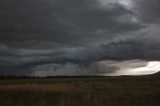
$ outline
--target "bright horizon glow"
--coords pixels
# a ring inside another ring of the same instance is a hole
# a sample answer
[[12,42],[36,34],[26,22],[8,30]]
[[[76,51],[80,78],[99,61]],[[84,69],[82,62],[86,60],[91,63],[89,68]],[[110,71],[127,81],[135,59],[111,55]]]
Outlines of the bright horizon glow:
[[115,75],[140,75],[153,74],[160,71],[160,61],[150,61],[152,62],[148,62],[148,63],[145,67],[133,68],[120,69]]

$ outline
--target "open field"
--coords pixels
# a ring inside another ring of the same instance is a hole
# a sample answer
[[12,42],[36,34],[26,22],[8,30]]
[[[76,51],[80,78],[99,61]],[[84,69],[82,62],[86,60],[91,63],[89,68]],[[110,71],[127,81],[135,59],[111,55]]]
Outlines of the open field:
[[76,78],[64,78],[42,79],[17,79],[19,80],[14,79],[0,80],[0,106],[160,106],[160,78],[158,77],[84,77],[82,78],[78,77]]

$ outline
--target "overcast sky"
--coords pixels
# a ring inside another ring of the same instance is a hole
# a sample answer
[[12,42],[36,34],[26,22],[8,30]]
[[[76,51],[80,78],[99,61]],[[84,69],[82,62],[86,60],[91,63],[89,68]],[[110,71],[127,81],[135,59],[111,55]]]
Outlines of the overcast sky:
[[[1,0],[0,3],[0,74],[29,75],[38,75],[42,76],[55,75],[101,75],[128,74],[127,70],[132,70],[132,74],[141,74],[152,73],[159,70],[155,69],[154,63],[159,69],[160,63],[160,41],[160,1],[158,0],[12,0]],[[139,73],[136,69],[141,70]],[[152,69],[148,68],[152,65]]]

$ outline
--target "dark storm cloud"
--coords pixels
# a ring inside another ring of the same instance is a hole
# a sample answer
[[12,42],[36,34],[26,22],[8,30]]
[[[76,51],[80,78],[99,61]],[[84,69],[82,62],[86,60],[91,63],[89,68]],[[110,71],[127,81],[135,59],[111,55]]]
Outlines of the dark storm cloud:
[[[29,65],[33,66],[53,63],[62,64],[70,63],[75,64],[84,64],[82,65],[93,63],[98,61],[111,60],[119,61],[128,60],[133,60],[137,59],[144,60],[160,60],[160,49],[159,45],[160,45],[159,41],[155,39],[156,40],[152,39],[153,42],[150,42],[150,39],[148,39],[144,37],[144,38],[139,39],[135,38],[126,39],[124,40],[114,41],[110,43],[98,45],[98,46],[91,47],[77,48],[69,48],[64,50],[58,51],[54,53],[53,51],[43,52],[38,52],[29,56],[27,56],[28,60],[32,60],[25,63],[24,61],[24,67],[25,65],[27,66]],[[22,57],[22,60],[24,60],[24,57]]]
[[[40,50],[15,50],[15,52],[9,54],[9,52],[5,55],[13,57],[8,59],[10,62],[10,59],[14,58],[12,55],[15,53],[17,57],[19,56],[21,58],[17,59],[16,56],[13,60],[22,63],[26,64],[25,63],[33,65],[45,64],[54,63],[65,64],[65,63],[84,64],[90,63],[98,61],[109,60],[126,60],[139,59],[148,60],[153,59],[153,60],[157,59],[158,60],[159,55],[157,55],[159,52],[159,44],[158,40],[154,39],[152,39],[153,43],[149,42],[149,39],[145,38],[138,39],[136,38],[131,38],[123,40],[115,41],[108,43],[95,46],[91,47],[70,48],[68,48],[60,50],[44,50],[46,51]],[[19,53],[16,54],[16,51],[17,52]],[[6,61],[8,61],[7,60],[5,57]],[[2,61],[2,56],[1,59]]]
[[[58,22],[56,16],[54,16],[54,9],[48,6],[50,2],[49,0],[48,2],[42,1],[37,1],[39,0],[33,1],[21,0],[17,0],[13,2],[12,1],[4,0],[6,1],[1,1],[1,10],[0,8],[1,12],[0,11],[1,16],[0,18],[1,22],[0,26],[1,32],[1,42],[5,42],[6,41],[10,42],[11,41],[28,40],[32,39],[31,40],[37,39],[36,40],[46,39],[44,38],[48,39],[49,36],[54,36],[54,40],[59,39],[59,36],[63,34],[63,35],[68,33],[66,32],[65,31],[66,27],[65,27],[59,23]],[[65,29],[63,30],[59,31],[61,30],[59,29]]]
[[159,9],[160,1],[158,0],[132,0],[135,5],[134,6],[138,15],[143,21],[152,22],[157,22],[158,21],[159,23],[160,19],[159,21],[160,17],[160,13],[159,15],[160,11],[160,7]]
[[[160,60],[160,55],[159,40],[153,38],[151,43],[149,38],[145,36],[144,37],[140,39],[134,38],[116,41],[91,47],[72,48],[68,48],[60,50],[50,50],[46,51],[40,50],[15,50],[15,52],[6,54],[6,57],[2,56],[0,57],[1,63],[2,61],[1,67],[6,70],[13,68],[17,69],[28,69],[33,68],[37,66],[42,67],[40,66],[45,66],[48,64],[56,64],[60,65],[64,67],[63,69],[70,67],[77,69],[77,68],[84,69],[84,67],[90,69],[96,68],[92,66],[97,66],[97,61],[98,62],[99,62],[107,60],[117,61],[134,60],[138,59],[140,60],[151,61]],[[18,53],[14,56],[13,56],[9,54],[13,54],[18,51]],[[99,65],[97,67],[101,66],[101,70],[102,68],[103,65]],[[112,69],[117,69],[118,67],[114,68]],[[102,73],[100,72],[104,70],[99,71],[97,72]],[[66,64],[70,64],[69,66]],[[54,69],[55,65],[53,65]],[[108,72],[110,72],[109,69]]]
[[[80,0],[82,1],[76,0],[37,0],[33,1],[27,0],[17,0],[13,1],[3,0],[0,3],[0,21],[1,19],[0,27],[1,31],[0,41],[6,43],[7,42],[27,41],[29,42],[35,40],[35,42],[43,40],[50,40],[53,42],[63,44],[68,44],[72,45],[75,44],[80,44],[89,43],[96,38],[101,39],[107,38],[112,38],[114,33],[122,33],[128,31],[136,30],[142,28],[141,23],[132,22],[130,18],[126,19],[126,22],[120,19],[126,17],[132,17],[133,13],[117,3],[108,4],[106,7],[102,7],[96,0]],[[23,45],[22,43],[18,45]]]
[[[125,6],[118,2],[109,2],[110,0],[104,5],[100,0],[33,0],[35,1],[27,0],[16,0],[12,1],[8,0],[1,0],[0,3],[0,70],[1,68],[0,74],[28,74],[33,72],[40,74],[38,70],[42,69],[44,70],[49,68],[49,70],[54,71],[53,75],[64,75],[62,74],[79,75],[90,74],[90,75],[107,73],[113,72],[120,68],[109,66],[107,62],[100,63],[104,61],[110,61],[141,60],[149,61],[150,60],[160,60],[159,36],[159,23],[154,23],[159,21],[159,1],[157,0],[149,1],[151,0],[132,0],[132,5],[130,8]],[[68,70],[72,69],[73,73],[64,72],[65,69]],[[51,71],[47,71],[41,74],[49,73]],[[87,70],[87,72],[81,73],[83,70]],[[80,70],[78,71],[73,71],[74,70]]]
[[[27,49],[24,55],[24,50],[19,50],[19,59],[15,58],[7,58],[9,59],[5,61],[11,62],[13,63],[9,66],[13,68],[27,69],[37,67],[39,67],[34,69],[39,69],[41,68],[42,70],[46,68],[47,71],[48,67],[50,69],[57,74],[66,74],[60,72],[64,72],[64,69],[69,70],[69,68],[72,68],[76,70],[82,70],[84,69],[89,70],[89,73],[85,72],[84,74],[97,74],[97,73],[101,74],[107,70],[108,74],[111,70],[113,72],[118,69],[118,67],[114,67],[108,68],[110,67],[107,63],[104,65],[109,66],[104,68],[103,65],[99,64],[99,62],[108,60],[117,61],[135,60],[137,59],[147,61],[151,61],[160,60],[160,55],[159,41],[156,39],[152,39],[153,42],[151,43],[149,38],[148,40],[145,36],[141,39],[133,38],[123,40],[115,41],[106,44],[102,44],[95,47],[77,48],[69,48],[58,51],[55,52],[51,50],[45,51],[34,51],[28,50],[31,51],[27,53]],[[96,70],[91,73],[90,71],[92,70],[94,69]],[[61,67],[56,68],[58,64]],[[73,71],[74,74],[76,74],[76,71]],[[47,65],[49,64],[54,64],[52,65]],[[57,70],[61,70],[62,71],[57,71]],[[103,70],[106,69],[105,71]]]

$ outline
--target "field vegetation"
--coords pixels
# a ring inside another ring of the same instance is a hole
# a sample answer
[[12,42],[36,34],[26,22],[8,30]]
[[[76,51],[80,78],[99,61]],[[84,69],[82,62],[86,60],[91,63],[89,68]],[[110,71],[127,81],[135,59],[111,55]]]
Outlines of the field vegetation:
[[148,77],[82,77],[66,78],[60,77],[62,78],[29,79],[4,79],[0,80],[0,106],[160,106],[160,81],[159,77],[150,77],[146,76]]

